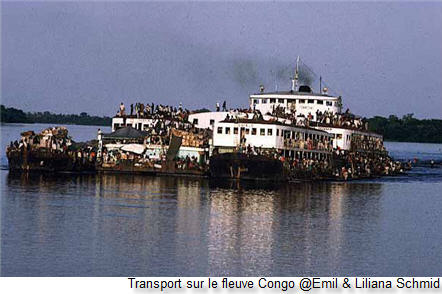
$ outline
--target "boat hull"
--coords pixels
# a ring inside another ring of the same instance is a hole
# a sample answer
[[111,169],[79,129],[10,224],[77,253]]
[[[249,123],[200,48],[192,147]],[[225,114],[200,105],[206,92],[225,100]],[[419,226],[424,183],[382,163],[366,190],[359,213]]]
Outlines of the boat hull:
[[282,162],[278,160],[258,155],[250,155],[239,153],[224,153],[215,155],[210,158],[210,176],[214,178],[220,178],[252,180],[278,181],[282,181],[286,180],[287,174]]

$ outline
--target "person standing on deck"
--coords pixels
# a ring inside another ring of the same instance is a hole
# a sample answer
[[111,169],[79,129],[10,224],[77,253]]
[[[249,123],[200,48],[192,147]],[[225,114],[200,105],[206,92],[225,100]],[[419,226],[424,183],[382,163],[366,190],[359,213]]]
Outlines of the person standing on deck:
[[121,102],[120,107],[120,116],[124,116],[125,114],[125,107],[123,103],[124,102]]
[[216,102],[216,112],[219,112],[220,110],[220,106],[219,102]]
[[223,106],[222,104],[223,111],[227,111],[226,105],[226,101],[224,99]]

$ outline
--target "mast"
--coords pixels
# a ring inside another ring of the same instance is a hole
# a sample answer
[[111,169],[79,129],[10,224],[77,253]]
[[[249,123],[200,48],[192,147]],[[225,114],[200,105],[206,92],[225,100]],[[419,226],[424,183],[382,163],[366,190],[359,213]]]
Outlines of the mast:
[[299,72],[299,56],[297,56],[297,58],[295,72],[294,76],[292,80],[292,86],[291,91],[293,92],[298,90],[298,86]]

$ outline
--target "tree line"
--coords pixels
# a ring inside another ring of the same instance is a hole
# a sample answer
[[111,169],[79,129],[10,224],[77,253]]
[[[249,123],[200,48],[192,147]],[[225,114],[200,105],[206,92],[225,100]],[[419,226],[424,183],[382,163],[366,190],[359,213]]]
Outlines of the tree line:
[[[379,116],[372,117],[367,119],[369,124],[369,130],[383,135],[385,141],[412,142],[435,143],[442,143],[442,120],[438,119],[424,119],[420,120],[413,117],[413,114],[408,114],[400,118],[392,114],[388,118]],[[43,112],[25,112],[19,109],[13,108],[7,108],[1,104],[1,114],[0,118],[2,123],[43,123],[66,124],[89,125],[110,126],[112,118],[105,116],[106,117],[91,116],[84,112],[78,114],[55,114],[47,111]],[[206,108],[199,111],[201,112],[208,111]]]
[[44,112],[24,112],[23,110],[10,107],[8,108],[1,104],[1,112],[0,121],[3,123],[43,123],[66,124],[87,125],[110,126],[112,119],[106,116],[105,117],[93,116],[89,115],[85,112],[78,114],[57,114],[46,111]]
[[422,120],[414,118],[412,112],[400,118],[394,115],[390,115],[388,118],[377,116],[368,119],[369,126],[369,130],[383,135],[385,141],[410,142],[435,143],[442,143],[442,120],[438,119],[422,119]]

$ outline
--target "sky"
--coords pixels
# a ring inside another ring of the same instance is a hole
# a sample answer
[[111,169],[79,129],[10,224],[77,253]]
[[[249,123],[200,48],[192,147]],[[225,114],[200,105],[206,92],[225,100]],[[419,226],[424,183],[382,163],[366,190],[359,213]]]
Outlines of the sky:
[[29,111],[49,111],[59,113],[81,113],[114,116],[121,101],[128,105],[137,102],[174,105],[178,106],[180,102],[188,109],[214,108],[216,102],[226,100],[228,107],[248,107],[248,95],[258,92],[260,83],[268,90],[289,90],[297,55],[313,71],[312,88],[319,90],[319,75],[334,94],[342,96],[344,107],[364,117],[413,114],[419,118],[442,118],[442,2],[168,2],[1,2],[1,104]]

